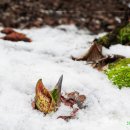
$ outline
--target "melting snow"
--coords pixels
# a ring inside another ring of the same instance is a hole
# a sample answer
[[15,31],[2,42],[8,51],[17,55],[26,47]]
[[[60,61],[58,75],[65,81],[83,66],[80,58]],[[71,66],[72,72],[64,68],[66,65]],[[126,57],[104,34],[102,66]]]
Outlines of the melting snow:
[[[34,41],[32,43],[18,42],[12,42],[8,41],[0,40],[0,130],[105,130],[126,130],[130,129],[130,125],[127,125],[127,121],[130,121],[130,88],[124,88],[120,90],[115,86],[107,79],[106,75],[94,69],[88,65],[84,62],[72,61],[70,56],[78,56],[86,52],[90,45],[89,43],[98,36],[92,35],[87,31],[79,30],[72,26],[62,27],[63,26],[55,28],[46,27],[41,29],[19,30],[24,33]],[[64,74],[63,87],[62,92],[70,92],[75,90],[87,96],[86,104],[87,108],[78,112],[77,119],[71,120],[68,123],[61,119],[55,119],[60,115],[65,115],[69,114],[71,110],[67,106],[62,105],[56,113],[45,116],[40,112],[31,108],[31,103],[34,98],[35,88],[36,83],[39,78],[42,78],[44,84],[50,89],[55,85],[57,81],[61,74]],[[109,54],[121,54],[127,57],[130,57],[130,47],[120,45],[116,45],[111,47],[110,49],[103,49],[104,53]]]

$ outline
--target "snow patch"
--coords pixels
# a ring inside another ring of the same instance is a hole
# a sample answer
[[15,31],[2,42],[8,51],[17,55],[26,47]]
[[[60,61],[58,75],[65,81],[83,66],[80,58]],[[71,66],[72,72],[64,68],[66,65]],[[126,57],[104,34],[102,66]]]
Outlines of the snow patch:
[[[31,43],[17,42],[13,42],[0,40],[0,107],[0,130],[58,130],[102,130],[106,129],[107,130],[113,129],[114,130],[126,130],[130,129],[130,126],[126,125],[127,121],[130,121],[130,88],[123,88],[121,91],[108,80],[106,75],[94,69],[89,65],[84,62],[75,61],[71,60],[71,56],[80,56],[84,51],[85,53],[90,46],[89,43],[98,36],[91,35],[88,31],[79,30],[72,26],[68,26],[64,27],[53,28],[47,27],[41,29],[21,30],[18,31],[25,33],[28,37],[32,38],[33,42]],[[87,108],[78,112],[77,119],[71,120],[68,123],[61,119],[55,119],[60,115],[67,115],[70,113],[71,109],[62,105],[56,113],[45,116],[44,114],[36,110],[33,110],[31,106],[31,102],[34,98],[35,94],[35,86],[38,79],[42,78],[44,84],[50,89],[55,85],[57,81],[61,74],[65,75],[64,76],[62,92],[78,91],[82,94],[85,94],[87,97],[86,104]],[[113,54],[120,54],[130,58],[130,47],[126,46],[119,45],[111,46],[109,50],[105,48],[103,49],[104,53]]]

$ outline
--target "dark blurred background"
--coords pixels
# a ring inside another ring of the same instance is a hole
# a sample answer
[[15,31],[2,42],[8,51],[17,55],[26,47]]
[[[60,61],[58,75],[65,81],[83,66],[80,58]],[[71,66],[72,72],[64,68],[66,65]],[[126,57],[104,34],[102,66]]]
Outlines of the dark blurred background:
[[23,28],[40,27],[46,25],[55,26],[63,24],[73,24],[75,25],[79,28],[87,28],[94,33],[97,33],[105,31],[110,31],[112,30],[122,22],[129,19],[130,15],[130,0],[0,0],[0,26],[9,27],[19,28]]

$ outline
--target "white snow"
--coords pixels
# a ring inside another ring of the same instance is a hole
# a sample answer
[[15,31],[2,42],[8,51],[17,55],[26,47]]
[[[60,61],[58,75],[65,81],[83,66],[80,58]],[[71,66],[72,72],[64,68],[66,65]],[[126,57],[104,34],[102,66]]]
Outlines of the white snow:
[[[55,28],[45,27],[40,29],[22,30],[18,30],[24,33],[34,41],[32,43],[18,42],[12,42],[8,41],[0,40],[0,130],[130,130],[130,125],[127,125],[127,121],[130,121],[130,88],[124,88],[120,90],[115,86],[108,80],[106,75],[94,69],[90,66],[83,62],[75,61],[71,60],[71,56],[79,56],[88,50],[90,46],[90,42],[97,36],[93,35],[90,35],[88,31],[79,30],[72,26],[60,27]],[[36,110],[32,110],[31,103],[34,98],[35,94],[35,86],[38,79],[42,78],[44,84],[51,90],[63,73],[64,77],[62,91],[65,92],[70,92],[75,90],[87,96],[86,104],[87,108],[79,111],[77,115],[77,119],[71,120],[68,123],[61,119],[55,119],[61,115],[68,115],[71,111],[71,109],[63,105],[59,109],[57,112],[46,116],[42,113]],[[130,47],[120,45],[116,45],[108,49],[104,48],[104,53],[109,54],[121,54],[127,57],[130,57]],[[66,31],[62,31],[64,27]]]

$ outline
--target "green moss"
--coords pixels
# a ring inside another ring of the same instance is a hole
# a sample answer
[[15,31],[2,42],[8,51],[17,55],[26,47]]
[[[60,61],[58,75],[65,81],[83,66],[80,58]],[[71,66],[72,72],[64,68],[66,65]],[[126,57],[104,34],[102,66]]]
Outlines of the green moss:
[[105,46],[109,46],[109,39],[108,35],[109,34],[105,35],[99,38],[97,42],[97,43]]
[[109,64],[109,69],[118,68],[128,66],[130,63],[130,58],[124,58],[126,59],[121,59],[113,63]]
[[129,43],[130,41],[130,23],[127,23],[127,24],[116,28],[116,29],[102,37],[100,37],[97,41],[97,43],[102,45],[106,47],[108,47],[112,45],[119,44],[119,43],[125,45]]
[[104,43],[108,42],[108,35],[106,35],[102,36],[101,38],[99,38],[98,42],[100,43]]
[[117,36],[117,41],[120,43],[125,43],[130,41],[130,23],[128,24],[124,27],[120,29],[119,34]]
[[122,59],[114,63],[110,64],[109,65],[107,71],[106,69],[106,73],[108,77],[113,83],[113,84],[117,85],[120,89],[123,87],[130,87],[130,58],[125,58],[127,59]]

